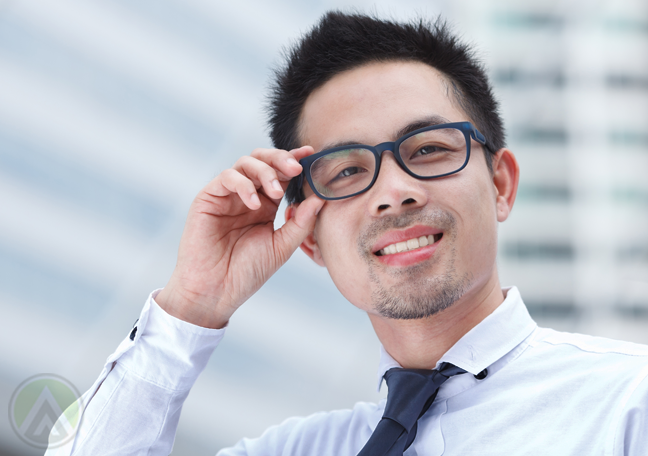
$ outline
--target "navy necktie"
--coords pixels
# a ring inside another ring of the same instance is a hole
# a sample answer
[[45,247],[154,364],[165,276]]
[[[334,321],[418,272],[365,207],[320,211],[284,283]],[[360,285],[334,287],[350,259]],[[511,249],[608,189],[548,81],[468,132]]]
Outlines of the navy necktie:
[[442,363],[438,369],[433,370],[393,368],[387,371],[384,376],[388,386],[388,395],[384,414],[373,433],[357,456],[402,456],[404,452],[411,444],[416,436],[418,419],[426,412],[434,400],[441,385],[452,376],[465,373],[466,371],[449,363]]

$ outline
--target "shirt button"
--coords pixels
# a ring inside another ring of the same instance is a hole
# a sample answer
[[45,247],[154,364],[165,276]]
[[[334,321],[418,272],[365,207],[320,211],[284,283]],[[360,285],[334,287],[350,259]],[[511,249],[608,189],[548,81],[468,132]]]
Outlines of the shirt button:
[[129,338],[132,342],[133,341],[137,332],[137,324],[139,320],[139,317],[135,322],[129,336]]
[[474,375],[475,378],[479,380],[482,380],[487,377],[488,373],[488,371],[489,370],[485,369],[478,373],[479,374]]

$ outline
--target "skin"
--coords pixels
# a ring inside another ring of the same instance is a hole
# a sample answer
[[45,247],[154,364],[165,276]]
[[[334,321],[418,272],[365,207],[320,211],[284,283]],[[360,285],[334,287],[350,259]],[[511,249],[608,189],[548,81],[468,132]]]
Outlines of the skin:
[[[301,114],[300,133],[302,148],[290,151],[259,149],[213,180],[193,202],[179,249],[178,264],[167,287],[157,296],[157,302],[170,314],[195,324],[215,328],[224,327],[232,313],[276,271],[298,246],[318,264],[327,268],[336,286],[351,303],[366,312],[383,346],[405,368],[433,368],[443,353],[501,304],[504,298],[496,269],[497,224],[507,219],[514,202],[519,173],[516,159],[508,149],[500,149],[493,158],[493,173],[489,171],[480,145],[473,141],[470,162],[464,170],[452,176],[427,181],[415,179],[401,170],[390,151],[383,155],[379,177],[371,190],[352,198],[324,203],[306,189],[307,200],[286,210],[286,225],[274,232],[272,224],[280,198],[290,178],[301,173],[301,166],[290,161],[345,141],[373,145],[396,139],[408,125],[442,116],[450,122],[471,120],[448,95],[444,78],[435,69],[422,63],[404,62],[372,63],[337,75],[310,95]],[[397,262],[374,256],[374,247],[387,237],[412,228],[444,233],[440,241],[424,253],[401,254]],[[377,303],[384,295],[401,299],[395,304],[409,310],[416,299],[436,296],[450,288],[456,296],[443,305],[430,298],[432,308],[424,318],[395,319],[387,316]],[[275,179],[282,189],[272,186]]]

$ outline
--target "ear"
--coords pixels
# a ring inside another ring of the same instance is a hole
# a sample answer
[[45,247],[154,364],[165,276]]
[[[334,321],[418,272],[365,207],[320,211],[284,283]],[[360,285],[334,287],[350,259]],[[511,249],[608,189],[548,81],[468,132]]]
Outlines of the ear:
[[504,148],[499,150],[493,158],[493,181],[496,192],[496,198],[497,220],[501,222],[505,221],[508,217],[512,209],[516,197],[519,178],[519,167],[516,159],[514,155],[509,149]]
[[[322,257],[320,252],[319,247],[315,238],[314,232],[311,232],[305,239],[300,246],[301,250],[308,256],[317,264],[320,266],[326,267]],[[285,213],[285,217],[286,221],[290,220],[295,214],[298,204],[294,204],[287,207]]]

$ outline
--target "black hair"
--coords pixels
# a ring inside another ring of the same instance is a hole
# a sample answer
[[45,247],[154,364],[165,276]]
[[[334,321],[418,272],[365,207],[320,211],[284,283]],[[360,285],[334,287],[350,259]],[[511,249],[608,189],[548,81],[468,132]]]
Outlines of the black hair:
[[[483,66],[476,58],[471,48],[451,33],[447,24],[439,18],[434,22],[421,19],[407,23],[381,19],[356,13],[349,14],[338,11],[332,11],[325,14],[316,25],[285,53],[285,65],[275,71],[275,79],[270,91],[268,108],[269,116],[270,136],[276,148],[290,150],[299,147],[299,123],[302,110],[309,95],[339,73],[373,62],[406,61],[422,62],[436,69],[447,79],[455,100],[471,119],[476,128],[485,135],[489,152],[485,152],[488,168],[492,169],[491,154],[505,146],[505,132],[496,101]],[[286,200],[290,204],[303,201],[304,195],[293,178],[286,192]]]

